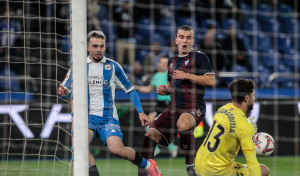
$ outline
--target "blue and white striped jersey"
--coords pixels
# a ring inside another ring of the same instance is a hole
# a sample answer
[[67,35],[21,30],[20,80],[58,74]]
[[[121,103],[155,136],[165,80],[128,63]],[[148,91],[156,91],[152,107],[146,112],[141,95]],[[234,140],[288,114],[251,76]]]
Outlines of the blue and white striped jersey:
[[[100,62],[96,63],[92,62],[88,56],[87,58],[87,68],[88,76],[87,74],[88,82],[88,111],[89,115],[94,115],[102,117],[106,119],[107,118],[113,117],[118,120],[119,120],[117,112],[115,105],[115,89],[117,85],[127,93],[131,92],[134,88],[124,72],[122,68],[118,63],[111,59],[104,57]],[[71,82],[72,78],[71,73],[71,69],[70,69],[62,84],[64,86],[71,90]],[[138,100],[138,104],[140,104],[139,99]],[[135,101],[134,103],[137,108]]]

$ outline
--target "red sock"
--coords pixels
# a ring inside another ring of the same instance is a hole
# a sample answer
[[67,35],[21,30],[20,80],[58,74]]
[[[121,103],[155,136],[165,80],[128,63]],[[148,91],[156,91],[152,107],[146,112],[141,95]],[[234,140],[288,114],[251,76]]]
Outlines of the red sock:
[[195,150],[195,140],[193,132],[193,130],[189,129],[191,130],[187,130],[181,131],[179,132],[180,136],[180,144],[183,151],[184,151],[185,159],[186,164],[189,165],[194,164]]
[[[142,156],[143,157],[147,159],[153,159],[154,157],[154,151],[157,144],[157,143],[150,138],[146,136],[144,136],[144,137],[141,150],[140,153]],[[139,167],[138,170],[138,176],[148,176],[148,172],[143,168]]]

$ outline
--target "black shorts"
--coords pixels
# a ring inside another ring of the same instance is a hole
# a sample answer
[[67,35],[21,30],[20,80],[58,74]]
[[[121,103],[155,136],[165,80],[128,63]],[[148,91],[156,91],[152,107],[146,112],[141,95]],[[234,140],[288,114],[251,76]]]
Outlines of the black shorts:
[[168,106],[161,114],[157,116],[153,122],[150,127],[151,128],[155,129],[156,131],[160,133],[163,139],[160,143],[160,145],[167,146],[171,143],[178,132],[176,124],[181,114],[185,113],[189,113],[190,114],[195,118],[196,122],[196,126],[201,122],[205,115],[205,112],[199,109],[198,110],[194,109],[179,109],[181,108],[174,109],[170,109]]

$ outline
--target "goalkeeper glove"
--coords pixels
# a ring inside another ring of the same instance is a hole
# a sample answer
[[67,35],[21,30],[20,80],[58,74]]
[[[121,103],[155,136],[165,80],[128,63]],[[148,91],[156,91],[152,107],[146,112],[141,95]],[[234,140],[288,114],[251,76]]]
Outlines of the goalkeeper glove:
[[253,117],[248,117],[247,120],[251,125],[252,123],[252,125],[254,128],[255,135],[257,132],[257,126],[254,121],[254,118],[256,117],[251,116]]
[[199,125],[195,128],[194,132],[194,136],[195,138],[199,138],[203,136],[204,132],[203,121],[201,121]]

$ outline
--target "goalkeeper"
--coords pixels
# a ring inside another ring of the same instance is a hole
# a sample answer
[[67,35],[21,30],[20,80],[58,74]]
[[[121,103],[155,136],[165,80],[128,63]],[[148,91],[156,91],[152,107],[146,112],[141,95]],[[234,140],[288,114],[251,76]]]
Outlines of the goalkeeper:
[[[252,110],[255,98],[254,81],[247,79],[237,79],[230,83],[230,90],[233,101],[219,108],[214,116],[212,125],[207,136],[200,147],[196,155],[195,164],[196,171],[201,175],[206,176],[231,176],[235,175],[252,176],[266,176],[271,172],[264,164],[259,164],[256,157],[255,146],[252,140],[252,136],[256,134],[256,126],[253,125],[252,118],[247,119],[245,114],[248,110]],[[246,166],[234,161],[241,147],[246,160],[247,164]]]
[[[144,158],[132,148],[128,147],[124,147],[122,140],[123,138],[118,117],[116,110],[114,98],[116,85],[123,89],[129,96],[136,109],[139,114],[139,118],[143,127],[150,124],[150,120],[148,116],[144,114],[139,98],[133,86],[118,63],[111,59],[105,57],[104,55],[106,48],[106,35],[101,31],[91,31],[87,37],[87,49],[90,55],[87,57],[88,99],[88,128],[89,144],[99,138],[108,148],[111,153],[117,156],[128,160],[138,166],[146,169],[151,176],[159,176],[160,173],[154,160]],[[71,69],[70,69],[63,83],[59,86],[58,93],[62,98],[68,98],[71,88]],[[89,151],[89,176],[99,175],[94,158]]]

